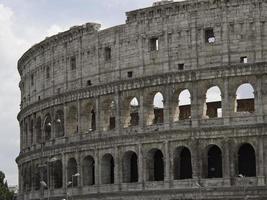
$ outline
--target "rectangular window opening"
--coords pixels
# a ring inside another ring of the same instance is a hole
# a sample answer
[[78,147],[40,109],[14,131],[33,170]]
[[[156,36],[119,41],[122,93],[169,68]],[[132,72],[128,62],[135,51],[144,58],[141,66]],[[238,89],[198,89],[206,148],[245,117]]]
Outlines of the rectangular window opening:
[[71,70],[75,70],[76,68],[76,57],[74,56],[72,57],[71,58],[70,64],[71,66]]
[[207,28],[205,31],[205,42],[208,43],[214,43],[215,41],[215,36],[213,28]]
[[33,87],[34,83],[34,75],[32,73],[31,78],[31,84]]
[[151,38],[150,41],[150,50],[153,51],[158,51],[159,49],[159,39],[154,37],[155,38]]
[[91,80],[88,80],[87,82],[87,86],[91,86],[92,84]]
[[133,72],[132,71],[128,71],[127,74],[128,78],[132,78],[133,74]]
[[245,63],[243,64],[248,63],[248,59],[247,56],[242,56],[244,57],[240,57],[240,63]]
[[178,69],[180,70],[184,70],[184,63],[180,63],[179,65],[178,63]]
[[46,78],[49,79],[50,77],[50,67],[47,67],[46,70]]
[[105,47],[105,61],[107,61],[111,60],[111,48],[109,47]]

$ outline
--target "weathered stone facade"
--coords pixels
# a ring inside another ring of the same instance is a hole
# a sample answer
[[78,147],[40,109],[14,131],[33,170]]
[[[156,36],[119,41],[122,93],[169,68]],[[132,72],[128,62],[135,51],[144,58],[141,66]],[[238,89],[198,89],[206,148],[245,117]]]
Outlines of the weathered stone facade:
[[[94,199],[155,199],[159,200],[194,199],[267,199],[266,181],[267,175],[267,140],[266,136],[267,128],[267,46],[267,0],[194,0],[182,2],[166,2],[144,9],[128,12],[126,24],[99,31],[100,25],[93,23],[73,27],[69,30],[46,39],[28,50],[19,60],[18,69],[21,76],[21,110],[19,114],[21,150],[17,160],[19,171],[19,199],[62,199],[70,196],[77,200]],[[249,85],[252,91],[250,98],[241,98],[238,94],[238,89],[242,84]],[[208,102],[209,87],[218,90],[219,99]],[[184,92],[189,95],[189,103],[181,105],[180,94]],[[153,105],[155,94],[162,98],[162,107]],[[47,187],[39,183],[43,180]],[[79,172],[80,176],[72,176]]]

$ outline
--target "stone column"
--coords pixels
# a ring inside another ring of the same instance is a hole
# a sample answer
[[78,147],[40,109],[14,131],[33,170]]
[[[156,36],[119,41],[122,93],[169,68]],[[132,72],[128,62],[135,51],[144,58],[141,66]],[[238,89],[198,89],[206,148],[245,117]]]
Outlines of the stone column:
[[223,142],[224,142],[223,155],[223,178],[228,179],[230,179],[230,163],[229,152],[230,154],[229,147],[229,141],[227,137]]
[[114,183],[116,184],[120,184],[122,182],[121,177],[121,169],[120,156],[121,158],[118,147],[115,148],[114,163],[114,167],[115,165],[114,172]]
[[264,143],[263,139],[264,140],[262,136],[260,137],[258,137],[258,156],[256,156],[257,158],[257,162],[256,162],[258,167],[257,169],[258,185],[261,186],[265,185],[264,168],[265,168],[264,163],[265,163],[264,160]]
[[257,117],[257,121],[258,123],[262,123],[264,121],[263,118],[263,109],[264,107],[262,101],[262,78],[261,76],[257,76],[257,87],[255,93],[255,110]]
[[95,162],[95,184],[98,185],[101,183],[100,180],[100,173],[101,169],[100,171],[101,166],[100,165],[99,150],[97,150],[94,152]]
[[163,94],[165,94],[164,105],[164,126],[167,130],[168,127],[170,127],[171,120],[169,119],[171,118],[170,115],[170,109],[171,109],[170,107],[171,103],[170,105],[171,97],[171,91],[169,85],[166,89],[166,92]]
[[116,88],[114,100],[115,100],[116,108],[116,121],[115,128],[118,134],[120,134],[121,126],[121,109],[120,111],[121,107],[121,103],[120,92],[119,93],[118,88]]
[[170,181],[170,158],[169,154],[170,156],[169,147],[169,142],[167,141],[165,141],[164,144],[165,160],[164,158],[165,163],[164,164],[165,168],[164,172],[165,178],[164,176],[164,181]]
[[[192,127],[198,127],[199,125],[199,108],[198,97],[199,99],[198,94],[198,88],[196,87],[190,87],[192,88],[191,91],[192,92],[191,97],[191,115]],[[200,118],[202,117],[201,115]]]
[[67,130],[67,116],[68,112],[67,114],[68,108],[67,110],[67,106],[64,102],[64,108],[63,106],[64,112],[64,136],[66,137],[67,136],[68,137],[69,136]]
[[228,106],[232,104],[229,104],[229,94],[228,90],[229,86],[229,82],[228,78],[225,78],[224,81],[224,95],[222,97],[222,116],[224,121],[224,125],[229,125],[230,123],[230,112],[231,106]]
[[81,135],[81,118],[80,120],[81,116],[81,104],[79,99],[77,99],[77,122],[78,130],[77,130],[79,135],[80,133]]
[[144,112],[145,112],[144,107],[144,96],[143,89],[140,93],[139,102],[140,100],[139,105],[140,103],[139,114],[139,125],[142,129],[145,125]]
[[143,167],[144,169],[143,160],[142,145],[143,144],[138,144],[138,182],[142,183],[143,181],[144,183],[144,172],[142,171],[144,171]]
[[96,117],[96,130],[97,132],[101,132],[102,131],[101,128],[101,113],[100,108],[101,110],[100,105],[100,99],[101,98],[97,97],[95,103],[95,107],[96,111],[95,109]]
[[63,182],[63,187],[66,191],[67,187],[68,180],[67,173],[67,159],[65,154],[63,152],[62,155],[62,168]]

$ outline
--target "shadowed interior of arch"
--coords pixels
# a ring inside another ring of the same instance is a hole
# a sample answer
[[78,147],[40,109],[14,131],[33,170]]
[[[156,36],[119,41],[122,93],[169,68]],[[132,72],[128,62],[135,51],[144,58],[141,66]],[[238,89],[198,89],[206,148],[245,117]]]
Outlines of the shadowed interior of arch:
[[153,124],[160,124],[164,122],[164,100],[163,96],[161,92],[157,92],[154,96],[153,100],[153,104],[154,114]]
[[130,126],[137,126],[139,123],[139,103],[136,97],[134,97],[130,102]]
[[191,97],[190,93],[188,89],[183,90],[179,95],[178,100],[179,115],[178,113],[179,117],[179,120],[182,120],[191,118]]

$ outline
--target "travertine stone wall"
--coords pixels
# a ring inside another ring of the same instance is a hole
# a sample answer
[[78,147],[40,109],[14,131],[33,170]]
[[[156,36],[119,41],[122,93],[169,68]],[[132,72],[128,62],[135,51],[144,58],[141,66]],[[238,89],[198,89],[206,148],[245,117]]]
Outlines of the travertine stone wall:
[[[188,0],[183,2],[167,2],[147,8],[126,12],[127,19],[125,24],[100,31],[100,24],[92,23],[73,27],[69,30],[48,38],[29,49],[18,61],[18,70],[20,74],[21,110],[18,116],[20,127],[20,153],[17,160],[19,171],[19,199],[62,199],[69,195],[77,199],[207,199],[238,199],[246,197],[257,199],[267,199],[266,185],[267,167],[266,143],[267,83],[267,0],[206,0],[192,1]],[[190,116],[179,121],[179,94],[186,89],[190,92],[191,104],[186,106],[190,109]],[[192,172],[190,177],[180,178],[179,164],[183,149],[190,151],[190,161]],[[249,84],[253,89],[252,98],[243,100],[242,109],[248,109],[244,112],[238,111],[237,89],[243,84]],[[243,147],[255,157],[247,161],[256,169],[247,177],[242,177],[241,151]],[[215,146],[219,148],[216,159],[220,157],[221,175],[208,175],[214,173],[209,167],[210,150]],[[207,90],[216,85],[220,91],[221,102],[206,102]],[[163,97],[163,108],[154,108],[153,103],[154,97],[159,91]],[[208,109],[218,113],[217,106],[221,108],[221,116],[211,117],[207,116]],[[131,125],[131,116],[138,116],[138,124]],[[131,106],[130,102],[135,97],[139,104],[135,107]],[[40,186],[41,179],[47,183],[48,189]],[[155,117],[164,119],[160,123],[156,123]],[[157,174],[163,169],[163,179]],[[73,176],[77,171],[81,175],[77,177]],[[153,165],[154,160],[158,160],[157,165]],[[137,180],[131,181],[135,175]]]

